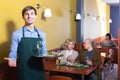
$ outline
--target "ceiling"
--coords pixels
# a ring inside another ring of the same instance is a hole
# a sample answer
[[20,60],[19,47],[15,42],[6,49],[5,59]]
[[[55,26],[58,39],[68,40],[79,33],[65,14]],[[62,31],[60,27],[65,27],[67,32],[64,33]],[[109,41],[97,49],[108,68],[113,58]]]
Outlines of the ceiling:
[[119,5],[120,1],[118,0],[101,0],[104,2],[110,5]]

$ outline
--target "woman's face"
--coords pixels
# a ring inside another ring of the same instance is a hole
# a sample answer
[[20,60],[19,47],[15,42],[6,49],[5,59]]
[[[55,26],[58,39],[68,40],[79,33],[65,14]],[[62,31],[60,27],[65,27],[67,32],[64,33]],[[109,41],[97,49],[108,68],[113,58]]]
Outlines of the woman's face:
[[25,20],[25,24],[30,24],[34,23],[36,16],[35,11],[32,9],[27,11],[24,13],[23,19]]
[[108,40],[109,40],[109,36],[105,36],[105,39]]
[[74,46],[73,42],[69,42],[68,45],[68,50],[71,50],[75,47]]

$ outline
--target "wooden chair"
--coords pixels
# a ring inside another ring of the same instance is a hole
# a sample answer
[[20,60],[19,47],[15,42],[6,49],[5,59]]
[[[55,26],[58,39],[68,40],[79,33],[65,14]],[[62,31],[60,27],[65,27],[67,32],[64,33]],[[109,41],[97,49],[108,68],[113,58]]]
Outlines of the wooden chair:
[[81,48],[82,50],[83,44],[84,43],[77,43],[79,42],[75,43],[74,49],[79,52],[80,52]]
[[49,80],[72,80],[72,78],[65,76],[55,75],[53,75],[49,77]]

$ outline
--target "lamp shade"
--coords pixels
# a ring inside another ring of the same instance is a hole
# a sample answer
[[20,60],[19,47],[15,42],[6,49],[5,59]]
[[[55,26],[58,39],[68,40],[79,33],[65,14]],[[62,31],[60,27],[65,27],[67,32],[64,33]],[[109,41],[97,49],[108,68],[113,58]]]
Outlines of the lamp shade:
[[76,16],[76,20],[81,20],[81,16],[80,13],[77,13]]
[[109,23],[112,23],[112,19],[109,19]]
[[52,17],[51,9],[50,8],[46,8],[44,12],[44,17]]
[[97,19],[97,17],[96,16],[92,16],[92,18],[95,22]]

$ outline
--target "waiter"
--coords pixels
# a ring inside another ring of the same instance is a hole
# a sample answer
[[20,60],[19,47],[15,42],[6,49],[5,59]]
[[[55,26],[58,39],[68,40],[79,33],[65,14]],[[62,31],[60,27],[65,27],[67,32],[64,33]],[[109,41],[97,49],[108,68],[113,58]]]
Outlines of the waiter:
[[12,40],[10,51],[9,58],[4,57],[6,58],[3,59],[8,60],[8,65],[11,67],[18,67],[18,80],[46,80],[43,66],[42,57],[43,55],[47,53],[46,44],[46,35],[43,31],[38,29],[34,24],[34,22],[36,18],[37,12],[35,8],[31,6],[26,6],[22,11],[22,16],[25,23],[20,29],[14,32],[13,31]]

